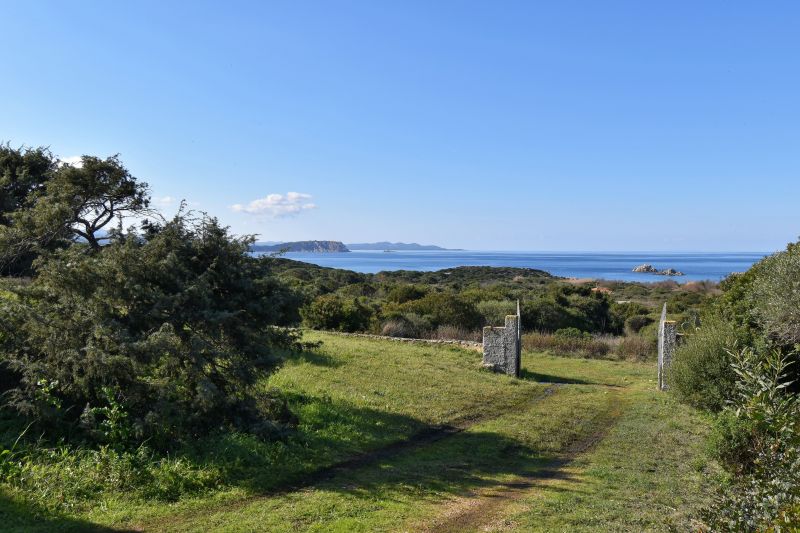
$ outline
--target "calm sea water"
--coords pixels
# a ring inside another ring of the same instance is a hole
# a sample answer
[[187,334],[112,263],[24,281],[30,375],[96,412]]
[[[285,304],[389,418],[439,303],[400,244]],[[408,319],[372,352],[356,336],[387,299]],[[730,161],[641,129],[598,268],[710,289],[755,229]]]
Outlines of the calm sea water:
[[719,280],[731,273],[744,271],[767,254],[763,253],[662,253],[639,252],[621,253],[570,252],[500,252],[478,251],[418,251],[408,252],[356,251],[348,253],[287,253],[283,257],[324,266],[351,270],[366,273],[395,270],[431,271],[460,266],[500,266],[533,268],[546,271],[556,276],[634,281],[659,281],[669,277],[650,274],[632,273],[631,268],[643,263],[649,263],[660,269],[673,268],[683,272],[686,276],[670,278],[680,282],[696,280]]

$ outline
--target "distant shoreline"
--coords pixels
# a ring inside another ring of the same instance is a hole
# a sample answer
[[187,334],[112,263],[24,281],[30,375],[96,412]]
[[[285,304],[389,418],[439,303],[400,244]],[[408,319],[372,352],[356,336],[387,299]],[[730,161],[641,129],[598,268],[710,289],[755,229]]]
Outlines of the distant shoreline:
[[[736,252],[732,253],[714,252],[701,253],[695,252],[646,252],[642,253],[626,252],[496,252],[474,251],[400,251],[390,253],[374,250],[370,251],[353,251],[349,253],[286,253],[282,257],[328,267],[363,273],[404,270],[430,272],[465,266],[483,266],[539,269],[561,278],[585,278],[649,283],[670,280],[681,284],[693,281],[719,281],[731,273],[745,271],[767,254],[760,252]],[[686,274],[679,277],[663,276],[656,274],[630,272],[634,267],[645,262],[672,267]]]

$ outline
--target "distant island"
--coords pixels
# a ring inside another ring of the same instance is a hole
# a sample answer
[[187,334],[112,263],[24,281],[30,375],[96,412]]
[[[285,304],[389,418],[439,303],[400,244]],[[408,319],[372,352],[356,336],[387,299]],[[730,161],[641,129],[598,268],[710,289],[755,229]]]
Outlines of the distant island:
[[457,251],[461,249],[449,249],[434,245],[423,245],[416,243],[405,243],[377,242],[375,243],[361,243],[347,244],[347,246],[350,250],[359,251],[369,250],[400,251],[419,251],[423,250],[434,251],[438,250],[442,251],[446,250]]
[[351,252],[341,241],[329,241],[313,240],[311,241],[299,241],[279,243],[256,243],[251,246],[251,251],[256,252],[295,252],[318,253],[338,253]]
[[683,273],[673,268],[669,268],[661,270],[657,269],[653,265],[649,264],[643,264],[633,268],[631,272],[642,273],[647,273],[660,275],[673,276],[683,276]]

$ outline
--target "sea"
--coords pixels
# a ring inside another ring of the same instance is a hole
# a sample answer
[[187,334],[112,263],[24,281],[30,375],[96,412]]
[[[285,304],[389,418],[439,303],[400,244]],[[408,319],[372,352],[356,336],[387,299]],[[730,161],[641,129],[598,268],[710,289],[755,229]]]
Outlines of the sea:
[[[399,270],[432,271],[463,266],[520,267],[539,269],[561,277],[650,282],[672,279],[678,282],[705,280],[718,281],[732,273],[745,271],[769,253],[765,252],[708,253],[648,252],[520,252],[447,250],[443,251],[354,251],[347,253],[284,253],[282,257],[323,266],[368,273]],[[632,272],[633,267],[647,262],[659,269],[673,268],[682,272],[684,276],[674,277]]]

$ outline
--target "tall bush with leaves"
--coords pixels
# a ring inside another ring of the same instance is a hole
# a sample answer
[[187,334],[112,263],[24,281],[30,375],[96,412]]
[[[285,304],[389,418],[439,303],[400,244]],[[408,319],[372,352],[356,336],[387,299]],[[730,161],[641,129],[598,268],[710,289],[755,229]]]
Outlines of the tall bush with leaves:
[[734,398],[721,418],[724,438],[717,438],[719,455],[736,474],[731,484],[718,494],[713,506],[706,513],[707,522],[713,531],[790,531],[800,527],[800,399],[787,390],[791,383],[788,378],[795,356],[786,356],[775,350],[762,357],[751,349],[746,348],[738,352],[731,352],[731,365],[737,376]]
[[679,399],[696,407],[716,412],[721,410],[732,396],[736,379],[736,375],[732,367],[728,349],[733,349],[737,341],[735,329],[730,323],[714,315],[708,315],[698,329],[685,337],[684,342],[678,346],[670,370],[671,387]]
[[271,326],[284,323],[296,303],[294,295],[271,277],[266,263],[247,255],[252,238],[234,238],[212,218],[191,219],[181,215],[162,226],[147,225],[144,234],[117,235],[112,243],[99,249],[83,243],[39,258],[36,266],[38,274],[29,285],[17,289],[18,299],[0,301],[4,362],[20,379],[10,396],[10,405],[20,413],[42,422],[43,430],[101,438],[149,439],[155,445],[165,446],[176,439],[189,438],[225,423],[255,433],[265,428],[251,387],[259,374],[273,367],[275,347],[293,345],[294,337]]

